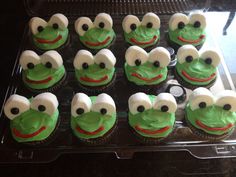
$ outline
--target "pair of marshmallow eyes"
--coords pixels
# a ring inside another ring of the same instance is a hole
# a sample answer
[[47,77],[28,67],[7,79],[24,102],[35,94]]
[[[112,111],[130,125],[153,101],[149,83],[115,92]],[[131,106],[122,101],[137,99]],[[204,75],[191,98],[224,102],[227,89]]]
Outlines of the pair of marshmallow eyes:
[[75,117],[83,115],[83,114],[91,111],[100,113],[102,115],[113,115],[115,112],[116,114],[116,108],[113,98],[108,95],[104,93],[98,95],[95,102],[93,103],[92,104],[91,100],[86,94],[82,93],[78,93],[73,97],[71,105],[71,115]]
[[166,49],[162,47],[158,47],[150,51],[150,53],[148,53],[143,49],[140,47],[136,46],[132,46],[128,48],[125,54],[125,58],[128,65],[131,66],[139,66],[147,62],[148,61],[153,64],[154,67],[167,67],[171,60],[170,55],[170,54],[167,49]]
[[203,52],[200,55],[199,53],[195,47],[191,45],[185,45],[180,48],[179,49],[177,53],[177,59],[180,64],[184,63],[185,62],[190,63],[195,60],[200,58],[202,60],[208,65],[212,65],[213,67],[217,67],[219,64],[221,60],[221,57],[216,51],[212,50],[207,50]]
[[31,109],[44,113],[50,116],[52,116],[56,110],[59,104],[57,99],[55,95],[47,92],[45,93],[40,94],[33,98],[31,102],[26,98],[22,96],[16,94],[11,96],[7,101],[4,107],[4,112],[7,117],[12,120],[23,113]]
[[76,55],[73,63],[75,68],[79,70],[82,69],[88,69],[91,64],[92,66],[95,62],[101,69],[112,69],[114,66],[116,62],[116,59],[112,52],[108,49],[101,49],[94,57],[89,51],[85,50],[80,50]]
[[53,15],[48,22],[38,17],[33,17],[30,21],[30,26],[31,32],[35,35],[40,32],[44,31],[45,27],[50,26],[54,29],[56,30],[60,29],[64,30],[68,25],[68,21],[67,17],[62,14],[58,14],[60,13]]
[[140,21],[137,16],[131,15],[127,15],[123,20],[122,25],[123,29],[126,33],[130,33],[131,31],[135,31],[137,27],[141,25],[147,28],[150,28],[158,30],[160,27],[160,21],[159,17],[155,14],[150,12],[144,15],[141,22]]
[[217,95],[214,97],[213,95],[208,89],[200,87],[200,88],[195,89],[189,99],[189,103],[191,110],[201,109],[206,108],[213,105],[216,105],[223,108],[223,109],[227,111],[236,112],[236,94],[234,91],[230,90],[226,90],[221,92]]
[[77,33],[81,36],[82,36],[90,29],[95,27],[101,29],[111,30],[113,25],[113,21],[110,15],[105,13],[99,13],[95,18],[94,22],[92,22],[90,18],[86,17],[81,17],[76,20],[75,25],[75,29]]
[[193,27],[197,29],[198,28],[205,29],[206,25],[206,19],[203,13],[201,12],[193,12],[188,16],[184,14],[180,13],[177,13],[172,16],[169,21],[169,28],[173,31],[177,29],[183,29],[187,24],[191,24]]
[[34,69],[35,66],[41,63],[47,68],[50,69],[52,68],[57,69],[63,65],[63,61],[61,56],[58,52],[53,50],[45,52],[44,54],[40,56],[33,51],[29,50],[27,50],[23,52],[20,57],[20,64],[24,71],[25,70],[30,69],[28,70]]
[[152,109],[158,110],[162,112],[175,113],[175,112],[177,109],[177,104],[175,99],[171,94],[167,93],[161,93],[155,98],[154,103],[152,103],[148,95],[144,94],[146,93],[139,92],[131,96],[128,101],[129,109],[129,110],[132,114],[136,114],[141,113],[145,111],[154,108]]

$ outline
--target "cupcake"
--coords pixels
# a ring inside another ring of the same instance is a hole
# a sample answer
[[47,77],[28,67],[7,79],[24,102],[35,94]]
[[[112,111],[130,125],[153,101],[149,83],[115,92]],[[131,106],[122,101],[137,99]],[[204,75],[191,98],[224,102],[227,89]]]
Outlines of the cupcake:
[[101,49],[94,57],[89,51],[85,50],[80,50],[76,55],[74,60],[75,74],[79,84],[81,88],[86,89],[84,90],[94,92],[98,91],[101,91],[107,88],[114,82],[115,78],[115,67],[116,59],[112,52],[110,50],[106,49]]
[[28,99],[22,96],[15,94],[11,96],[6,102],[4,106],[4,112],[6,117],[10,119],[10,127],[11,133],[14,139],[19,143],[23,143],[32,145],[39,144],[43,143],[49,140],[53,135],[58,124],[59,120],[58,101],[55,95],[48,93],[43,93],[38,95],[34,98]]
[[125,61],[124,67],[126,76],[128,80],[137,86],[142,87],[148,88],[155,87],[166,81],[167,77],[168,71],[167,67],[170,62],[170,55],[168,51],[164,48],[162,47],[158,47],[152,50],[148,53],[143,49],[141,47],[135,46],[131,46],[126,50],[125,57],[126,63]]
[[211,141],[220,140],[225,138],[229,136],[233,131],[235,126],[236,118],[236,93],[231,90],[225,90],[220,92],[214,96],[208,89],[201,87],[194,90],[190,97],[185,109],[185,117],[188,124],[194,134],[203,139]]
[[99,49],[106,48],[111,44],[115,37],[115,33],[113,29],[113,21],[110,15],[105,13],[99,13],[95,18],[94,22],[92,22],[90,18],[86,17],[81,17],[76,20],[75,25],[75,29],[77,33],[79,36],[79,38],[83,45],[90,49]]
[[175,67],[175,75],[177,80],[184,86],[191,89],[194,89],[198,87],[205,87],[209,88],[210,87],[215,83],[217,75],[217,67],[219,64],[221,60],[221,56],[214,50],[209,49],[199,53],[195,47],[191,45],[185,45],[180,48],[179,49],[177,53],[177,63]]
[[196,47],[200,48],[205,41],[206,39],[206,35],[205,31],[206,25],[206,19],[203,13],[199,11],[196,11],[189,14],[191,15],[187,16],[186,15],[181,13],[177,13],[173,15],[172,16],[169,21],[168,40],[168,41],[172,47],[176,50],[180,47],[187,44],[191,44]]
[[29,24],[32,35],[33,42],[36,47],[43,50],[49,50],[56,49],[62,46],[67,41],[68,35],[68,27],[67,29],[68,23],[68,19],[63,14],[57,13],[52,16],[48,22],[38,17],[34,17],[31,19]]
[[77,93],[73,98],[71,105],[71,127],[74,134],[80,141],[86,144],[93,145],[102,144],[108,141],[115,129],[117,120],[116,117],[116,107],[114,102],[112,98],[108,95],[104,93],[100,94],[97,96],[93,96],[89,97],[83,93]]
[[47,91],[52,91],[59,87],[63,81],[65,77],[65,69],[63,63],[63,61],[61,55],[57,52],[53,50],[45,52],[44,54],[40,56],[35,53],[35,52],[30,50],[26,50],[21,54],[20,59],[20,65],[22,68],[22,78],[23,82],[30,90],[38,92]]
[[140,92],[134,94],[130,97],[128,101],[129,109],[128,118],[129,124],[135,134],[141,142],[151,144],[157,143],[168,136],[172,132],[174,128],[175,118],[175,112],[177,108],[177,104],[175,98],[171,94],[167,93],[160,93],[158,96],[150,95]]

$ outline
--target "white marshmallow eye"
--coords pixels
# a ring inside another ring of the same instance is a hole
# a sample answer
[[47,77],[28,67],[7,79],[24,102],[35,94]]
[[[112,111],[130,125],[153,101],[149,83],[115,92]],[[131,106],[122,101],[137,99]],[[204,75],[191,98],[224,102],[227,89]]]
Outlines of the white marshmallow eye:
[[93,23],[90,18],[86,17],[81,17],[77,19],[75,23],[75,29],[77,33],[81,36],[83,36],[89,29],[93,28],[94,24],[93,26]]
[[225,90],[216,95],[216,105],[220,106],[221,107],[225,110],[227,111],[236,112],[236,93],[234,91],[230,90]]
[[4,106],[4,112],[7,117],[11,120],[12,120],[16,117],[20,115],[30,109],[30,103],[28,99],[22,96],[16,94],[11,96],[10,97],[6,102]]
[[148,59],[148,55],[146,51],[140,47],[136,46],[132,46],[130,47],[126,50],[125,57],[127,64],[131,66],[139,66],[145,63]]
[[90,99],[86,94],[82,93],[77,93],[73,98],[71,104],[71,112],[72,116],[76,117],[79,116],[83,115],[85,113],[90,112],[92,105],[92,103]]
[[40,64],[40,58],[35,52],[30,50],[27,50],[23,52],[20,57],[19,62],[21,66],[24,69],[22,70],[32,69],[36,66],[34,65]]
[[141,113],[152,108],[152,103],[149,97],[145,93],[139,92],[135,94],[131,95],[128,101],[129,111],[133,114]]
[[35,35],[40,32],[42,32],[47,25],[48,23],[44,20],[38,17],[35,17],[31,18],[31,19],[29,23],[30,28],[32,33]]
[[189,22],[189,17],[184,14],[180,13],[175,13],[177,14],[172,15],[169,21],[169,28],[173,31],[177,29],[183,29]]
[[158,30],[160,27],[160,21],[159,17],[155,14],[150,12],[150,13],[145,14],[142,20],[141,25],[146,27],[148,28],[152,28]]
[[202,58],[206,64],[211,65],[214,67],[217,67],[219,64],[221,60],[221,57],[216,51],[212,50],[208,50],[204,52],[200,55],[201,60]]
[[167,93],[160,93],[156,98],[154,102],[154,104],[153,108],[161,111],[162,112],[175,113],[175,112],[177,109],[177,104],[175,99],[171,94]]
[[208,89],[202,87],[198,87],[200,88],[195,89],[190,96],[189,101],[189,103],[191,110],[201,109],[205,108],[214,104],[214,98],[212,94]]
[[162,47],[158,47],[154,49],[149,53],[149,56],[148,61],[149,61],[154,64],[152,65],[158,68],[161,67],[167,67],[171,60],[170,55],[170,54],[167,49],[166,49]]
[[82,69],[88,69],[90,65],[94,64],[94,58],[93,56],[89,51],[85,50],[79,50],[76,55],[73,63],[74,67],[79,70]]
[[199,54],[197,50],[194,46],[190,45],[185,45],[181,47],[180,47],[177,52],[177,59],[180,64],[181,64],[185,62],[190,63],[194,60],[199,58]]
[[92,106],[92,111],[101,113],[103,115],[114,115],[112,114],[116,113],[116,108],[115,103],[111,96],[108,95],[104,93],[98,95],[95,102]]
[[33,98],[33,99],[31,103],[31,108],[35,110],[40,112],[45,113],[51,116],[54,114],[57,109],[59,103],[58,102],[57,98],[54,94],[47,92],[40,94]]
[[190,17],[190,21],[189,23],[193,25],[194,28],[200,28],[205,29],[206,25],[206,19],[204,15],[204,13],[200,12],[193,12],[195,13],[191,13],[189,19]]
[[67,17],[62,14],[58,13],[59,14],[54,14],[50,19],[48,23],[49,26],[53,27],[54,30],[55,28],[55,30],[60,28],[61,29],[63,30],[66,29],[68,25],[68,21]]
[[105,13],[101,13],[99,14],[95,17],[94,24],[97,28],[105,29],[107,30],[111,30],[113,25],[113,21],[110,15]]
[[130,33],[131,31],[135,31],[138,26],[140,26],[141,23],[137,17],[133,15],[128,15],[123,19],[122,24],[123,29],[126,33]]
[[41,61],[44,66],[45,64],[45,67],[50,69],[52,68],[57,69],[63,65],[63,61],[61,56],[58,52],[54,50],[52,50],[45,52],[41,57]]
[[108,49],[104,49],[100,50],[96,55],[95,58],[95,62],[98,66],[99,65],[100,68],[103,69],[107,68],[108,69],[112,69],[114,66],[116,62],[116,59],[112,52]]

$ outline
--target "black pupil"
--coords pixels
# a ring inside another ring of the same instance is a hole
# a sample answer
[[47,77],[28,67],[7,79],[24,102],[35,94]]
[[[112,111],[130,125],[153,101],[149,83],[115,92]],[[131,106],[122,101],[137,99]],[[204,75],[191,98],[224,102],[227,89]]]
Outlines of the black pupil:
[[90,66],[86,63],[83,63],[82,65],[83,69],[86,69]]
[[205,58],[205,63],[210,65],[212,63],[212,59],[211,58],[207,58],[206,60]]
[[84,113],[84,109],[80,108],[79,107],[76,111],[77,114],[80,115]]
[[205,108],[206,107],[206,103],[204,102],[200,102],[199,104],[199,108]]
[[58,29],[59,27],[57,23],[54,23],[53,26],[54,29]]
[[87,24],[83,24],[82,27],[83,30],[86,31],[88,30],[89,26]]
[[105,115],[107,112],[108,111],[104,108],[103,107],[100,111],[101,114]]
[[185,61],[189,63],[193,61],[193,57],[192,56],[188,56],[184,59],[187,60]]
[[193,26],[196,28],[199,28],[201,25],[202,24],[198,21],[196,21]]
[[136,28],[136,24],[131,24],[130,27],[130,28],[133,32]]
[[27,66],[29,69],[33,69],[34,68],[34,64],[32,63],[28,63]]
[[38,108],[39,111],[42,112],[46,110],[45,106],[41,105],[39,105]]
[[231,109],[231,105],[229,104],[225,104],[223,107],[224,110],[230,110]]
[[101,63],[99,64],[100,68],[104,69],[105,67],[105,63]]
[[178,29],[183,29],[185,26],[186,25],[182,22],[179,22],[178,25]]
[[169,110],[168,106],[165,105],[161,107],[161,111],[163,112],[167,112]]
[[48,62],[44,65],[48,68],[52,68],[52,64],[49,62]]
[[150,22],[148,23],[147,23],[146,27],[148,28],[152,28],[153,24]]
[[38,26],[37,30],[39,31],[37,32],[41,32],[45,29],[41,26]]
[[105,24],[102,22],[100,22],[99,25],[100,28],[104,28]]
[[156,67],[159,67],[160,66],[160,62],[158,61],[156,61],[152,64]]
[[145,109],[144,106],[141,105],[137,107],[137,111],[140,112],[144,112]]
[[136,67],[137,66],[141,65],[141,60],[140,59],[136,59],[135,62]]
[[15,107],[16,108],[13,108],[10,110],[12,114],[17,115],[19,113],[19,109]]

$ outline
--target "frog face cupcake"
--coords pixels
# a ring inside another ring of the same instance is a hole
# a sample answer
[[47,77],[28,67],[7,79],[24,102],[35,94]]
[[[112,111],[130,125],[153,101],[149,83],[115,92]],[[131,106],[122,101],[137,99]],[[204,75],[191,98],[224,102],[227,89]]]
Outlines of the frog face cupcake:
[[85,50],[80,50],[76,55],[74,60],[74,64],[76,77],[81,86],[87,90],[94,91],[98,90],[102,90],[106,88],[113,83],[115,76],[115,67],[116,59],[112,52],[110,50],[106,49],[101,49],[94,57],[89,51]]
[[61,55],[57,52],[52,50],[50,51],[45,52],[44,54],[40,56],[35,53],[35,52],[30,50],[26,50],[21,54],[20,61],[19,61],[22,68],[22,78],[25,85],[34,91],[38,91],[53,90],[59,86],[63,81],[65,77],[65,69],[63,65],[63,61]]
[[123,20],[122,25],[126,42],[127,42],[132,45],[136,45],[141,47],[144,48],[155,45],[159,40],[160,38],[160,20],[158,16],[155,14],[150,12],[146,14],[143,17],[141,23],[140,21],[136,16],[132,15],[127,15]]
[[115,33],[112,27],[113,27],[113,21],[110,15],[105,13],[99,13],[95,18],[94,22],[92,22],[90,18],[86,17],[81,17],[76,20],[75,25],[75,29],[79,36],[81,42],[87,47],[91,49],[100,49],[108,47],[112,42],[115,37]]
[[143,49],[137,46],[132,46],[127,49],[125,56],[126,62],[124,66],[127,79],[131,82],[135,83],[136,85],[143,86],[155,86],[161,83],[167,79],[167,75],[168,71],[167,67],[170,62],[170,55],[168,51],[164,48],[162,47],[158,47],[154,49],[149,53],[148,53]]
[[175,112],[177,108],[177,104],[176,101],[172,95],[168,93],[161,93],[157,96],[151,95],[147,95],[141,92],[138,92],[130,97],[128,101],[129,109],[128,118],[129,124],[132,128],[137,136],[142,142],[147,143],[158,143],[161,139],[165,138],[173,131],[175,120]]
[[37,48],[44,50],[47,50],[56,49],[63,45],[67,40],[68,36],[68,27],[67,29],[68,23],[68,19],[63,14],[57,13],[52,16],[48,22],[38,17],[34,17],[31,19],[29,24],[30,28],[32,34],[33,42]]
[[201,86],[208,87],[206,88],[211,87],[214,83],[216,79],[217,73],[217,67],[221,61],[221,57],[216,51],[212,50],[206,50],[200,53],[196,50],[196,48],[191,45],[184,45],[178,50],[177,55],[177,61],[175,73],[177,80],[183,85],[188,88],[193,89]]
[[197,11],[196,12],[192,12],[189,16],[185,16],[187,15],[181,13],[177,13],[172,16],[169,21],[169,27],[168,34],[170,45],[176,49],[183,45],[190,44],[191,44],[197,47],[198,45],[199,47],[205,42],[206,38],[206,32],[205,34],[206,23],[206,19],[203,12]]
[[200,137],[207,140],[218,140],[223,139],[229,136],[233,131],[235,126],[236,118],[236,92],[229,90],[225,90],[220,92],[214,96],[208,89],[200,87],[200,88],[195,89],[190,97],[185,109],[185,116],[188,124],[195,134]]
[[10,97],[5,103],[4,110],[6,117],[10,119],[10,127],[13,138],[18,142],[21,143],[38,144],[47,141],[52,135],[55,130],[58,121],[59,113],[58,108],[57,110],[58,105],[58,101],[55,95],[48,93],[42,93],[33,98],[29,99],[19,95],[15,94]]
[[114,102],[112,98],[108,95],[104,93],[100,94],[97,96],[93,96],[89,97],[83,93],[77,93],[74,97],[71,104],[71,127],[75,136],[79,138],[83,142],[87,144],[95,145],[96,144],[100,144],[106,142],[114,131],[116,123],[116,107]]

